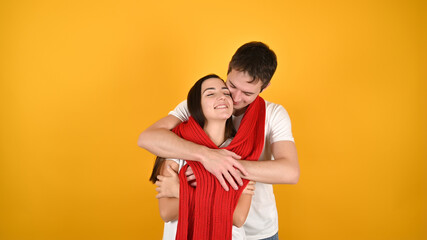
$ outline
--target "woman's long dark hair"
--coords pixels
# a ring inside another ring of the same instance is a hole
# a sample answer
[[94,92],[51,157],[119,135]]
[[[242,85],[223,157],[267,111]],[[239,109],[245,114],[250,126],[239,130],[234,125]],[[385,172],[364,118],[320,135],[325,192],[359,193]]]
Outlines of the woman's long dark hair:
[[[201,127],[203,129],[206,119],[203,113],[203,110],[201,106],[201,89],[202,83],[206,80],[213,78],[217,78],[223,80],[218,76],[214,74],[209,75],[205,76],[198,80],[193,86],[190,90],[187,97],[187,106],[190,114]],[[156,157],[156,160],[154,164],[152,173],[149,180],[154,183],[157,181],[157,177],[160,173],[161,167],[163,166],[165,159],[161,157]],[[227,139],[235,136],[236,132],[232,122],[232,117],[227,119],[226,123],[224,139]]]

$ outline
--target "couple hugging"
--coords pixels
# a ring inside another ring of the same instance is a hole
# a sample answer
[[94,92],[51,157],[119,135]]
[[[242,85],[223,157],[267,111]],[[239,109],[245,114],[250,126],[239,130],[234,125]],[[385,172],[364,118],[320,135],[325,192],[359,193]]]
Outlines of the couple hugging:
[[157,157],[150,180],[157,184],[160,214],[165,223],[163,239],[278,239],[278,216],[272,184],[296,184],[299,178],[299,167],[296,149],[291,129],[290,119],[285,109],[280,105],[263,100],[259,95],[268,86],[277,66],[276,54],[262,42],[249,42],[240,47],[233,56],[229,64],[226,83],[216,75],[207,75],[196,82],[189,92],[187,100],[178,105],[169,115],[158,121],[141,133],[138,144],[152,153],[162,157]]

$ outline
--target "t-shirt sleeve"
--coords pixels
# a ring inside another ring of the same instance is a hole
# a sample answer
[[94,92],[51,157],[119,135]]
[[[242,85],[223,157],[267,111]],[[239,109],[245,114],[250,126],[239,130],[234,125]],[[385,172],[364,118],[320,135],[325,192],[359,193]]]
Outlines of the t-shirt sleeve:
[[189,118],[190,114],[188,110],[187,104],[187,100],[185,100],[179,104],[175,109],[169,112],[169,115],[172,115],[176,117],[182,121],[183,122],[187,121]]
[[280,141],[294,141],[291,128],[291,121],[287,111],[283,108],[283,106],[277,104],[273,104],[269,110],[270,110],[268,122],[270,128],[269,139],[270,143],[272,143]]
[[173,161],[178,164],[178,172],[180,171],[182,167],[183,167],[186,163],[187,162],[181,159],[168,158],[165,160],[169,160]]
[[167,158],[164,160],[168,160],[176,162],[179,166],[180,163],[180,159],[171,158]]

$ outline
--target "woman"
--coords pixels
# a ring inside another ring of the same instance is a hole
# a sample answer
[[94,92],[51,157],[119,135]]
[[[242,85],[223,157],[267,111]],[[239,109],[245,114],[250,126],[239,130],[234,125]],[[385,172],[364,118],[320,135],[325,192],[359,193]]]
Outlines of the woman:
[[[229,228],[227,212],[231,211],[233,225],[241,227],[247,217],[254,188],[253,183],[247,186],[241,196],[242,190],[238,190],[234,195],[225,193],[221,187],[214,187],[216,181],[209,180],[205,184],[203,179],[211,178],[210,174],[206,175],[197,163],[189,162],[195,173],[198,183],[197,191],[188,187],[184,174],[180,174],[181,186],[181,199],[175,198],[159,198],[160,215],[165,222],[175,220],[179,217],[185,221],[180,221],[177,238],[198,238],[202,237],[216,238],[220,236],[227,236],[227,240],[231,238],[231,225]],[[189,121],[178,126],[174,131],[186,139],[211,147],[227,147],[235,133],[231,119],[233,103],[229,91],[222,80],[217,75],[208,75],[197,81],[188,94],[188,108],[192,116]],[[186,162],[182,160],[165,160],[157,158],[150,181],[155,182],[157,175],[171,176],[177,180],[177,174]],[[255,155],[260,154],[259,141],[245,148],[249,159],[254,158],[251,153],[256,151]],[[176,222],[165,223],[165,230],[164,239],[169,232],[174,228]],[[245,233],[240,229],[233,227],[233,235],[237,237],[238,233]],[[210,204],[217,205],[214,212],[210,210],[204,210],[211,208]],[[247,141],[247,137],[240,136],[239,140]],[[205,191],[205,195],[200,195],[200,191]],[[223,200],[225,205],[217,204]],[[205,200],[204,196],[208,196],[210,200]],[[258,132],[264,132],[261,127]],[[238,144],[234,144],[234,147],[239,146]],[[174,196],[178,197],[177,191]],[[193,130],[198,133],[191,133]],[[242,235],[240,239],[244,239]],[[210,216],[205,216],[210,213]]]

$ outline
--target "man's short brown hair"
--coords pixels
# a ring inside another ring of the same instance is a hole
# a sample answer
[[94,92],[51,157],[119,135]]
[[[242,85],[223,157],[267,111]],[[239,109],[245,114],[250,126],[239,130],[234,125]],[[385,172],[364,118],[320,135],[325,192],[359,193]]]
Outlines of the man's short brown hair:
[[228,73],[230,73],[233,69],[242,72],[246,72],[254,79],[250,82],[255,82],[262,81],[261,91],[268,86],[275,71],[277,67],[277,58],[274,52],[265,44],[261,42],[250,42],[241,46],[236,52],[233,56],[229,64]]

